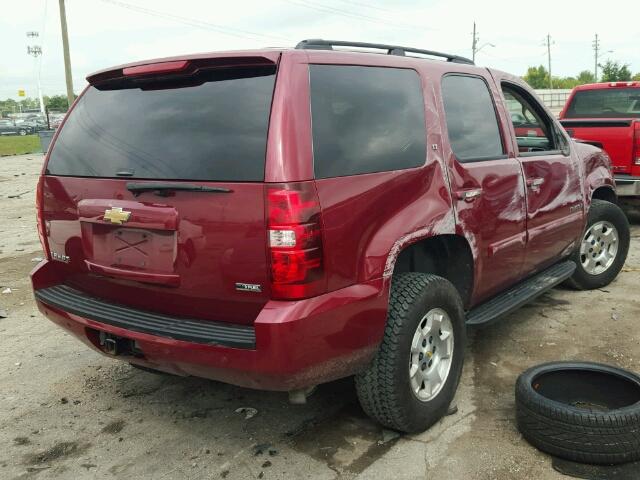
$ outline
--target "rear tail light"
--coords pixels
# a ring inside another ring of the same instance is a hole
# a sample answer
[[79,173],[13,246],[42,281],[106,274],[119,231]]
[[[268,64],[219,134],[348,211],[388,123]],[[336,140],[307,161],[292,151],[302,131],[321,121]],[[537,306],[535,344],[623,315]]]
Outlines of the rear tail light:
[[48,234],[46,224],[43,213],[44,201],[44,176],[41,175],[39,178],[36,191],[36,217],[38,234],[41,245],[46,258],[50,259],[49,249],[47,239]]
[[640,121],[636,121],[634,124],[634,129],[633,150],[632,157],[634,165],[640,165]]
[[313,181],[282,184],[270,184],[265,187],[267,211],[268,244],[270,256],[272,297],[278,299],[300,299],[318,295],[326,291],[323,260],[320,205]]

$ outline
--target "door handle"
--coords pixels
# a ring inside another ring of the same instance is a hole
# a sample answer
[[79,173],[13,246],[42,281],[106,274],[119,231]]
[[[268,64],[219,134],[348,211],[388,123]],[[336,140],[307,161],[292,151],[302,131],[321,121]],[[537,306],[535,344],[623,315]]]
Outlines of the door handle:
[[544,178],[538,177],[536,178],[527,179],[526,183],[529,188],[535,189],[539,189],[539,187],[545,182]]
[[458,192],[457,195],[458,199],[463,200],[469,202],[473,201],[482,194],[482,189],[478,188],[479,189],[474,189],[462,191]]

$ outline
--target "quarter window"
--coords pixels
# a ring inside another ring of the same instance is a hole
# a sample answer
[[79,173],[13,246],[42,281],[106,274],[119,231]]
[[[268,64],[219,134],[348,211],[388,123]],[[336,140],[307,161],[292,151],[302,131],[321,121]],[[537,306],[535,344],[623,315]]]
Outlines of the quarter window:
[[325,178],[395,170],[417,167],[425,163],[426,154],[424,103],[419,75],[414,70],[372,67],[327,65],[310,65],[310,83],[315,178]]
[[442,94],[445,112],[449,140],[453,151],[459,161],[464,162],[503,157],[504,151],[500,131],[493,102],[489,90],[485,81],[478,77],[458,75],[446,75],[442,81]]

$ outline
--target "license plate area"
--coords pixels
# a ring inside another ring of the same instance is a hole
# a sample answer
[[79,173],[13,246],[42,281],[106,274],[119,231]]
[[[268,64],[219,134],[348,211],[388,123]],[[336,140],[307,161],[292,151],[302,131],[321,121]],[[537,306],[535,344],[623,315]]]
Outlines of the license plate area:
[[136,228],[125,228],[93,223],[86,225],[91,232],[83,232],[84,245],[86,258],[100,265],[161,273],[173,273],[177,252],[177,236],[175,231],[142,229]]

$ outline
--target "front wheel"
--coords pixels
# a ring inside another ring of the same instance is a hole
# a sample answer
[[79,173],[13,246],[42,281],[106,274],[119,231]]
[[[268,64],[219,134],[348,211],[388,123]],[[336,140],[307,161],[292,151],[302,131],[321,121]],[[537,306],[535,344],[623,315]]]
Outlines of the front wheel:
[[374,359],[367,369],[356,376],[356,388],[359,400],[366,413],[386,427],[405,432],[420,432],[426,430],[445,414],[455,394],[462,371],[465,342],[465,319],[461,299],[456,289],[449,281],[436,275],[416,273],[402,273],[393,277],[387,322],[382,342]]
[[27,135],[27,131],[23,129],[19,130],[19,135],[21,136],[25,136]]
[[606,201],[593,199],[589,210],[586,229],[572,258],[578,267],[567,283],[571,286],[581,290],[596,289],[607,285],[614,280],[622,268],[626,259],[630,242],[630,233],[628,221],[621,209],[616,205]]

